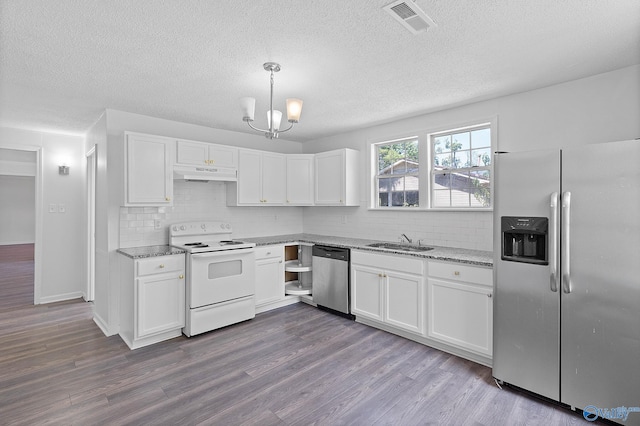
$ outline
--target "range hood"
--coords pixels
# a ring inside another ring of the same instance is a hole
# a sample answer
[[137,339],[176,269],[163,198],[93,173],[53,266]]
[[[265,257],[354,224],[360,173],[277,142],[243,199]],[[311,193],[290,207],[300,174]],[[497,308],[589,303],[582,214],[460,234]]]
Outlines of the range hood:
[[181,165],[179,166],[174,166],[174,171],[173,176],[174,180],[197,181],[207,182],[208,181],[237,181],[237,169],[233,168],[215,167],[185,166]]

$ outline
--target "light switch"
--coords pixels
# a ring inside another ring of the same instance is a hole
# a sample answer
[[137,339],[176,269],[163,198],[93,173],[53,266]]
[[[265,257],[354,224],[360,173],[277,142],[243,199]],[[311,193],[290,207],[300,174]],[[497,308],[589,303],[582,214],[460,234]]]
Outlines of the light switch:
[[49,204],[49,213],[57,213],[57,205],[55,204]]
[[65,204],[59,204],[58,207],[58,212],[61,213],[65,213],[66,211],[66,209]]

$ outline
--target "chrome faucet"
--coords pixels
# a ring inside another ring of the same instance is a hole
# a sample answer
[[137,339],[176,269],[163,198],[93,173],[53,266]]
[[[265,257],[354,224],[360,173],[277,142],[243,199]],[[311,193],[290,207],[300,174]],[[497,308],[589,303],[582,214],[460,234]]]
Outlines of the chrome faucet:
[[409,243],[412,243],[412,241],[408,236],[407,238],[406,234],[402,233],[400,237],[401,242],[403,238]]

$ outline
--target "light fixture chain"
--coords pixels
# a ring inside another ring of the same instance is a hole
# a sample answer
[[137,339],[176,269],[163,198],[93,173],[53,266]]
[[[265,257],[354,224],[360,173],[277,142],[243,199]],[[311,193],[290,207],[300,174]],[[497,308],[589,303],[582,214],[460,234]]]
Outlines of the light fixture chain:
[[273,99],[274,77],[274,72],[273,67],[270,72],[270,122],[269,131],[273,136],[274,132],[274,127],[273,108]]

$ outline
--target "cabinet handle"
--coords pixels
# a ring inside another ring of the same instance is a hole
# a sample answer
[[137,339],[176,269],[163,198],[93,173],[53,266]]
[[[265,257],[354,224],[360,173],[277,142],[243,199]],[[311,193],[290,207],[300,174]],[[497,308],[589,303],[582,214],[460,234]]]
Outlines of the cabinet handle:
[[179,277],[179,279],[184,279],[184,275],[182,274],[180,274]]
[[487,295],[488,298],[492,298],[492,294],[490,293],[488,294]]
[[454,275],[459,276],[460,274],[460,272],[458,271],[454,271]]
[[170,201],[170,197],[165,197],[166,202],[167,201]]
[[165,267],[165,265],[164,264],[160,264],[159,267],[160,269],[161,267],[161,269]]

